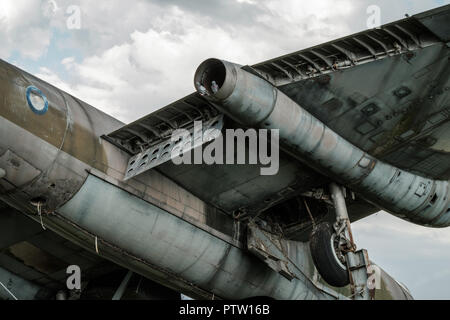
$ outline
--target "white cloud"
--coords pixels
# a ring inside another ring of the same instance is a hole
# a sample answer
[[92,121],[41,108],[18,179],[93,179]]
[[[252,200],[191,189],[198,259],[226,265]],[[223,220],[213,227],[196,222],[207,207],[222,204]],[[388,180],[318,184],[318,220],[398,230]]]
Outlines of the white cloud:
[[[328,0],[311,8],[297,1],[289,1],[283,10],[276,10],[275,3],[271,1],[258,2],[259,10],[254,22],[243,28],[240,23],[218,23],[208,16],[203,16],[177,5],[162,7],[152,3],[135,0],[134,5],[121,3],[114,7],[102,2],[96,7],[85,1],[79,1],[83,12],[81,33],[71,33],[71,47],[76,45],[86,49],[86,57],[77,63],[73,57],[66,57],[61,63],[69,72],[69,77],[64,85],[70,92],[96,107],[125,121],[133,120],[169,103],[193,91],[192,79],[196,68],[205,58],[216,57],[244,64],[253,64],[313,44],[344,35],[350,31],[344,23],[331,28],[328,19],[337,19],[342,15],[351,13],[350,0],[341,0],[338,11],[332,8],[334,1]],[[46,80],[61,83],[61,79],[49,74],[48,70],[42,74]],[[63,39],[63,44],[68,46],[67,39]]]
[[49,46],[52,32],[49,27],[49,20],[42,16],[41,0],[2,0],[0,3],[0,57],[6,58],[15,50],[25,57],[36,60],[44,54]]

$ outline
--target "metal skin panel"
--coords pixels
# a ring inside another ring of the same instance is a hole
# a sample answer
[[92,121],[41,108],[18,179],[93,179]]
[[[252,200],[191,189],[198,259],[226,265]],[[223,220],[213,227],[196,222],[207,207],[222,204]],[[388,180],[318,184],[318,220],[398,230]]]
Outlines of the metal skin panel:
[[217,115],[217,111],[200,95],[195,92],[156,111],[110,133],[102,135],[102,138],[107,140],[121,149],[133,155],[153,146],[158,143],[169,138],[174,130],[182,128],[189,129],[194,121],[202,121],[206,122]]
[[[279,89],[348,141],[377,158],[397,167],[429,178],[445,180],[450,177],[448,134],[448,123],[450,116],[448,105],[448,46],[441,35],[449,35],[444,21],[450,10],[450,6],[446,6],[385,25],[380,28],[365,31],[251,66],[246,65],[243,69],[271,82]],[[227,211],[243,208],[249,211],[261,210],[246,198],[251,198],[256,203],[270,199],[269,193],[276,196],[281,188],[275,188],[262,195],[255,192],[263,181],[256,181],[257,188],[245,184],[240,173],[230,174],[218,167],[210,171],[211,175],[228,178],[242,188],[225,191],[212,188],[204,193],[204,186],[211,183],[202,179],[193,182],[190,177],[203,174],[203,167],[185,169],[162,165],[157,168],[182,185],[195,189],[194,193],[217,207]],[[154,138],[154,134],[145,131],[142,127],[152,123],[154,128],[161,126],[167,127],[167,119],[172,117],[182,124],[186,111],[195,106],[200,114],[211,106],[200,94],[194,93],[106,136],[119,148],[136,141],[141,141],[142,135]],[[252,84],[245,88],[247,94],[262,100],[266,99],[270,90],[260,90]],[[249,123],[258,121],[258,115],[249,109]],[[236,200],[236,205],[226,205],[233,196]]]
[[[441,31],[443,33],[447,32],[446,24],[440,21],[441,25],[431,31],[426,27],[419,15],[411,17],[390,23],[379,27],[367,30],[335,40],[256,64],[250,67],[257,73],[268,79],[278,87],[304,79],[308,79],[340,71],[344,71],[357,66],[405,53],[434,44],[440,41],[436,35]],[[432,10],[423,14],[434,20],[435,11]],[[444,12],[449,12],[449,6],[445,6],[439,9]]]
[[[99,143],[97,130],[110,130],[121,123],[82,103],[78,100],[42,81],[0,60],[0,91],[3,98],[0,108],[0,155],[3,168],[6,172],[6,177],[0,181],[0,195],[8,191],[8,196],[28,205],[33,199],[44,201],[46,205],[44,209],[50,212],[58,207],[70,198],[80,187],[87,175],[86,169],[92,166],[101,170],[105,170],[107,166],[105,147]],[[48,101],[48,110],[43,114],[36,114],[30,107],[27,100],[26,89],[29,85],[39,89]]]
[[[387,211],[404,219],[422,225],[437,227],[445,227],[450,225],[450,195],[449,182],[429,179],[405,171],[378,160],[343,138],[267,81],[245,71],[240,66],[215,59],[208,59],[200,65],[195,75],[195,83],[205,83],[204,75],[207,74],[209,83],[213,80],[221,84],[217,94],[210,92],[208,98],[218,109],[244,125],[268,129],[279,129],[281,147],[301,161],[306,162],[312,167],[327,174],[343,184],[358,191],[363,196]],[[264,92],[254,95],[247,92]]]

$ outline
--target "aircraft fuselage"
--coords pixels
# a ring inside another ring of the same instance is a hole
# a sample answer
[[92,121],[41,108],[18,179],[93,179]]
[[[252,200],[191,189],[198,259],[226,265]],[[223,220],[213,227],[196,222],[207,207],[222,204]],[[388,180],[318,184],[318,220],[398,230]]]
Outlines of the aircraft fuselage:
[[[302,277],[290,281],[267,266],[247,251],[244,242],[245,234],[238,222],[216,210],[154,169],[124,182],[129,155],[102,139],[102,135],[121,127],[122,123],[64,92],[0,60],[0,137],[0,168],[5,171],[0,180],[0,200],[28,215],[48,228],[90,251],[173,289],[198,298],[212,298],[239,299],[258,296],[265,296],[277,299],[333,299],[345,297],[336,291],[327,290],[319,278],[310,257],[308,243],[287,241],[296,262],[302,269]],[[403,290],[393,279],[383,273],[380,298],[408,298]]]

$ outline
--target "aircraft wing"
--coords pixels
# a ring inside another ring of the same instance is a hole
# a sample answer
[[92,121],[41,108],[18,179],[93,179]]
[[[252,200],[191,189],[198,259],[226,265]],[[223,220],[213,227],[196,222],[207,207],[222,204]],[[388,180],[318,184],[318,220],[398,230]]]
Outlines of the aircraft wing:
[[[374,157],[400,168],[432,178],[450,179],[450,112],[448,71],[450,27],[447,22],[450,17],[450,6],[446,6],[392,23],[251,66],[242,67],[247,71],[267,80],[342,137]],[[196,92],[153,113],[102,137],[130,154],[129,169],[124,179],[137,177],[148,169],[155,168],[205,201],[229,214],[255,215],[280,205],[300,194],[320,194],[320,187],[328,183],[328,176],[280,151],[280,170],[276,176],[260,176],[258,166],[244,165],[175,165],[164,155],[177,146],[169,141],[171,133],[178,128],[193,130],[195,121],[201,120],[209,126],[221,130],[240,126],[226,115],[221,115],[213,105]],[[354,221],[377,211],[376,207],[357,197],[349,203],[350,218]],[[136,161],[145,154],[153,158],[142,168],[136,168]]]
[[386,25],[378,29],[370,30],[258,64],[252,67],[257,72],[269,75],[279,89],[348,141],[379,159],[397,166],[432,178],[445,180],[450,178],[450,132],[449,73],[450,7],[446,6]]

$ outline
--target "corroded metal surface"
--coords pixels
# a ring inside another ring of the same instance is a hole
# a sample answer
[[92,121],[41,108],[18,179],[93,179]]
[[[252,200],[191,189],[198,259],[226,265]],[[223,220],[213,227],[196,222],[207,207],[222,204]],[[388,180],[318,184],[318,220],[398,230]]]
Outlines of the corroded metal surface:
[[383,59],[369,64],[358,66],[290,84],[280,87],[280,90],[333,130],[358,147],[376,157],[400,168],[433,178],[446,179],[450,178],[450,147],[448,143],[450,112],[448,101],[450,93],[448,79],[449,70],[448,59],[449,51],[445,44],[439,43],[432,46]]
[[[40,200],[43,204],[42,209],[44,213],[51,213],[61,206],[77,192],[92,169],[104,178],[116,181],[118,186],[177,215],[185,216],[193,222],[205,226],[207,222],[212,225],[220,225],[219,230],[231,235],[232,223],[222,217],[223,213],[219,212],[157,172],[151,171],[127,182],[123,181],[130,155],[100,138],[103,134],[122,127],[122,123],[60,90],[0,60],[0,88],[3,98],[0,108],[0,168],[5,169],[5,178],[0,180],[0,194],[8,199],[9,203],[18,202],[30,212],[38,212],[31,204],[32,200]],[[28,106],[26,96],[26,88],[31,85],[38,87],[46,97],[49,103],[48,111],[42,115],[36,115]]]
[[205,122],[199,121],[199,128],[196,127],[194,122],[183,130],[183,135],[178,130],[178,136],[174,130],[174,135],[167,138],[161,142],[131,157],[129,160],[124,180],[127,180],[148,170],[171,160],[175,157],[181,154],[202,146],[202,145],[215,139],[221,131],[223,127],[223,115],[214,117]]
[[174,130],[179,129],[189,129],[194,121],[207,121],[217,115],[217,111],[199,94],[193,93],[132,123],[125,126],[108,134],[104,133],[102,137],[122,149],[133,155],[157,144],[170,137]]
[[268,129],[278,129],[282,148],[315,169],[324,172],[343,184],[356,190],[368,199],[382,208],[406,220],[419,224],[437,227],[445,227],[450,225],[450,190],[448,181],[429,179],[406,171],[381,161],[347,141],[267,81],[247,72],[237,65],[215,59],[209,59],[200,65],[195,76],[196,84],[214,80],[221,85],[217,93],[210,92],[208,99],[222,112],[244,125]]
[[21,278],[7,270],[0,267],[0,299],[5,300],[33,300],[37,298],[39,292],[43,288],[33,283]]

